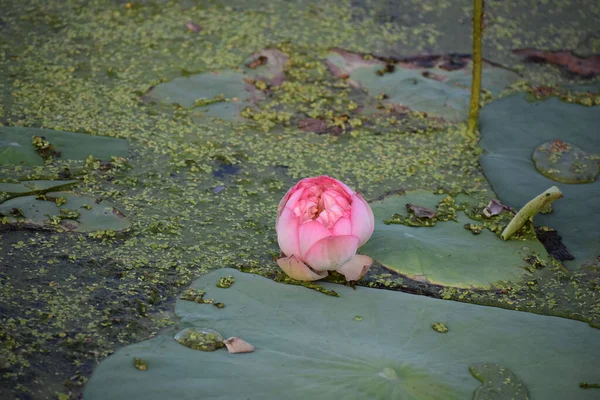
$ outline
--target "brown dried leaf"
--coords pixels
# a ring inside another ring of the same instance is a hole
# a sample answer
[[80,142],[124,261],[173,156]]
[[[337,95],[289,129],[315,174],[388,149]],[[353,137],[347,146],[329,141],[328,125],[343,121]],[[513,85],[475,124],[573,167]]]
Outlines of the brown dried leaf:
[[254,352],[255,348],[250,344],[243,340],[238,337],[231,337],[223,341],[228,350],[229,354],[243,353],[247,353]]
[[282,84],[285,79],[285,75],[284,68],[290,56],[277,49],[273,48],[268,48],[252,55],[247,61],[245,65],[251,69],[255,69],[261,66],[265,67],[264,76],[261,72],[261,77],[272,86],[278,86]]
[[587,78],[591,78],[599,74],[600,74],[600,55],[593,55],[586,58],[582,58],[576,55],[571,51],[545,51],[527,48],[528,49],[521,49],[513,50],[513,53],[524,57],[525,61],[538,62],[544,62],[553,64],[564,68],[571,73]]
[[202,27],[192,21],[190,21],[186,23],[185,26],[190,32],[197,33],[201,31],[202,29]]
[[406,206],[408,212],[413,214],[415,217],[422,218],[431,219],[436,216],[435,215],[435,211],[432,210],[427,208],[414,205],[410,203],[407,203]]
[[505,211],[510,211],[510,207],[504,205],[497,200],[496,199],[492,199],[484,209],[483,212],[484,216],[488,218],[491,218],[492,216],[499,215],[502,211],[507,210]]
[[267,57],[263,55],[260,55],[254,59],[246,64],[247,67],[253,69],[257,68],[259,66],[263,65],[267,63],[268,59]]
[[328,125],[325,121],[319,119],[313,118],[304,118],[298,122],[298,128],[306,132],[312,132],[320,134],[326,132]]

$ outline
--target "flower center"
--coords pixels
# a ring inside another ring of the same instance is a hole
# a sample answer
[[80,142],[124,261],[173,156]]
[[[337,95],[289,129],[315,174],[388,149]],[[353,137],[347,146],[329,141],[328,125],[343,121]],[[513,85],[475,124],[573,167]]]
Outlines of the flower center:
[[351,198],[343,189],[336,185],[334,186],[325,187],[318,185],[307,188],[294,209],[295,214],[299,217],[302,223],[314,220],[318,221],[328,229],[332,229],[336,222],[343,217],[350,217],[351,203]]

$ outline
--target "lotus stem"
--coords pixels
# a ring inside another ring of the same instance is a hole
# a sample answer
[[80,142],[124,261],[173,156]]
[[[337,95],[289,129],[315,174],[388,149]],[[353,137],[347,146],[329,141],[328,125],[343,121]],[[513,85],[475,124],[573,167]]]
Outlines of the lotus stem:
[[478,124],[481,86],[482,72],[482,41],[483,25],[482,21],[483,13],[483,0],[474,0],[473,33],[473,49],[472,60],[473,66],[472,77],[471,96],[468,123],[468,132],[471,136],[475,136]]
[[548,189],[527,203],[513,218],[501,234],[501,239],[506,240],[522,227],[527,221],[532,221],[534,216],[541,211],[545,209],[554,201],[564,196],[557,186],[553,186]]

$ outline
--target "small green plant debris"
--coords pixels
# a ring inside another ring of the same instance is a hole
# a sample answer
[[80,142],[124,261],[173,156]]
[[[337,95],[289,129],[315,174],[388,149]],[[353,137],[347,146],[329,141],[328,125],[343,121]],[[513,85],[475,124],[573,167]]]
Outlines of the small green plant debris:
[[54,159],[60,157],[61,153],[57,151],[51,143],[43,136],[32,136],[32,143],[38,153],[44,160],[48,164],[53,163]]
[[142,360],[141,358],[135,357],[134,360],[134,367],[140,371],[145,371],[148,369],[148,365],[146,361]]
[[438,322],[434,322],[431,326],[433,330],[439,333],[447,333],[449,330],[449,328],[443,323]]
[[274,278],[275,283],[276,282],[295,285],[302,286],[319,292],[328,295],[328,296],[339,297],[339,295],[336,291],[328,289],[314,282],[308,282],[295,280],[291,278],[284,274],[280,274]]
[[481,233],[484,228],[484,225],[474,224],[468,223],[464,225],[464,228],[472,232],[474,234],[472,235],[477,235]]
[[210,299],[204,299],[205,291],[191,288],[189,288],[181,295],[180,299],[193,302],[200,304],[206,304],[204,303],[212,304],[214,300]]
[[175,335],[174,338],[178,343],[195,350],[208,351],[214,351],[225,346],[223,336],[219,333],[211,329],[203,328],[186,328]]
[[194,107],[200,107],[205,106],[216,103],[228,101],[223,94],[219,95],[209,99],[196,99],[194,102]]
[[228,288],[232,286],[235,282],[235,278],[232,276],[231,275],[224,277],[220,278],[220,279],[216,285],[217,287],[222,288]]
[[596,383],[590,383],[583,381],[585,382],[580,382],[579,387],[583,388],[584,389],[600,389],[600,384]]
[[358,315],[353,318],[355,322],[356,321],[362,321],[363,319],[363,317],[359,315]]
[[67,203],[67,200],[65,196],[59,196],[61,197],[54,198],[54,200],[57,206],[59,207]]
[[60,218],[65,219],[77,219],[80,217],[80,213],[78,212],[79,211],[62,208],[60,210]]
[[436,210],[435,211],[409,203],[405,205],[409,215],[405,216],[400,214],[393,214],[391,218],[383,222],[386,224],[399,224],[414,227],[431,227],[436,225],[437,221],[445,222],[447,221],[456,220],[458,208],[453,197],[449,196],[445,196],[436,206]]

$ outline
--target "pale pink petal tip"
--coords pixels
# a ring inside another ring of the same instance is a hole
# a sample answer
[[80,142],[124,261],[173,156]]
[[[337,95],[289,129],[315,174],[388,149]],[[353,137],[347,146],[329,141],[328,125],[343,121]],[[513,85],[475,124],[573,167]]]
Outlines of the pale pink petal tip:
[[374,230],[374,216],[372,210],[369,205],[360,194],[356,193],[353,197],[351,212],[352,230],[352,234],[359,237],[360,239],[359,247],[363,245],[371,236]]
[[359,242],[359,238],[355,236],[348,235],[344,236],[330,236],[322,239],[315,243],[303,257],[304,261],[316,271],[336,270],[341,266],[348,262],[355,255]]
[[327,271],[316,272],[312,270],[305,264],[301,261],[294,255],[285,258],[281,258],[276,261],[280,267],[290,278],[301,281],[313,281],[321,279],[328,275]]
[[370,257],[363,255],[357,255],[359,254],[353,256],[350,260],[340,267],[336,271],[342,274],[346,277],[347,281],[355,281],[359,280],[364,277],[372,265],[373,261]]
[[237,337],[231,337],[223,341],[227,349],[230,354],[243,353],[247,353],[254,352],[255,348],[250,344],[243,340]]

